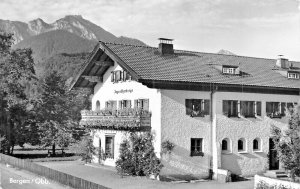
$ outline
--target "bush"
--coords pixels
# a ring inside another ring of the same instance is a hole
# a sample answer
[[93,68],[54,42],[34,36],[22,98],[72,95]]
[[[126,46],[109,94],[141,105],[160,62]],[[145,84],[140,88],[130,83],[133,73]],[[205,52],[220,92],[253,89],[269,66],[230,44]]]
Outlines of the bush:
[[75,153],[77,155],[81,156],[82,160],[86,162],[87,164],[88,162],[90,163],[93,158],[93,155],[96,155],[96,148],[94,147],[92,138],[89,136],[85,136],[87,137],[83,137],[83,138],[79,143],[74,145],[75,146],[70,147]]
[[116,163],[116,167],[119,174],[123,175],[144,176],[155,175],[155,176],[159,175],[160,171],[163,166],[160,161],[157,157],[154,151],[153,142],[153,135],[148,132],[142,134],[130,133],[130,137],[122,142],[120,146],[120,155]]

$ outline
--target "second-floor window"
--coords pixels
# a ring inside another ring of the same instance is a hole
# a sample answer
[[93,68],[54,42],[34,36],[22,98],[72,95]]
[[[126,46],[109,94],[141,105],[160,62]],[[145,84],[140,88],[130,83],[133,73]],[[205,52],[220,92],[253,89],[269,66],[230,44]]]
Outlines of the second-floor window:
[[113,83],[121,81],[131,80],[131,78],[130,74],[126,71],[116,70],[118,71],[112,71],[111,74],[111,82],[115,82]]
[[261,116],[261,102],[257,101],[258,102],[252,101],[240,101],[240,112],[242,116],[247,117],[255,117],[256,115]]
[[267,116],[272,117],[281,117],[282,115],[282,110],[283,106],[280,105],[283,105],[279,102],[266,102],[266,112]]
[[209,115],[210,107],[210,100],[206,99],[187,99],[185,100],[186,110],[186,115],[188,115],[196,117],[203,117],[205,115]]
[[115,101],[109,100],[111,101],[106,101],[105,105],[105,109],[113,110],[114,108],[114,110],[117,109],[117,101]]
[[137,109],[149,110],[149,99],[138,99],[134,100],[134,107]]
[[223,100],[223,114],[229,117],[238,117],[238,101],[236,100]]
[[126,109],[131,108],[131,100],[123,100],[119,101],[119,109]]

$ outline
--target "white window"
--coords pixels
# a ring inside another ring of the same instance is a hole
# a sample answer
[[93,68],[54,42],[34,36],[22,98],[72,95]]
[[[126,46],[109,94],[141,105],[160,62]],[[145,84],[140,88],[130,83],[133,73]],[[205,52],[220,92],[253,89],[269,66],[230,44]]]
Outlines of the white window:
[[123,100],[119,101],[119,109],[127,109],[131,108],[131,100]]
[[288,78],[293,79],[299,79],[300,78],[299,74],[300,75],[299,73],[289,73],[288,71]]
[[223,73],[230,74],[235,74],[236,72],[236,68],[224,67],[223,68]]

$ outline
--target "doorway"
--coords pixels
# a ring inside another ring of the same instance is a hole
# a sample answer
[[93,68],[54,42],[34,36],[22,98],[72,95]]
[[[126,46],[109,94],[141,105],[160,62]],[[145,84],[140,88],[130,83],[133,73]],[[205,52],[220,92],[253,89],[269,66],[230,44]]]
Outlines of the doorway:
[[269,140],[269,170],[278,170],[279,168],[279,161],[277,157],[277,152],[275,148],[274,150],[275,146],[275,145],[271,137]]

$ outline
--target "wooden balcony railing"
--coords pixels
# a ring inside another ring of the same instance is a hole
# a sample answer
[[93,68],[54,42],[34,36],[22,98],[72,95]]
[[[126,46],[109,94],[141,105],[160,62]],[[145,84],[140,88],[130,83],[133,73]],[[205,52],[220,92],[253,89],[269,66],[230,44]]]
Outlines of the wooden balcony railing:
[[110,110],[106,109],[106,110],[93,111],[89,110],[82,110],[81,113],[82,118],[79,124],[88,127],[101,129],[124,130],[150,130],[151,128],[151,114],[149,111],[143,110],[130,109],[114,110]]

